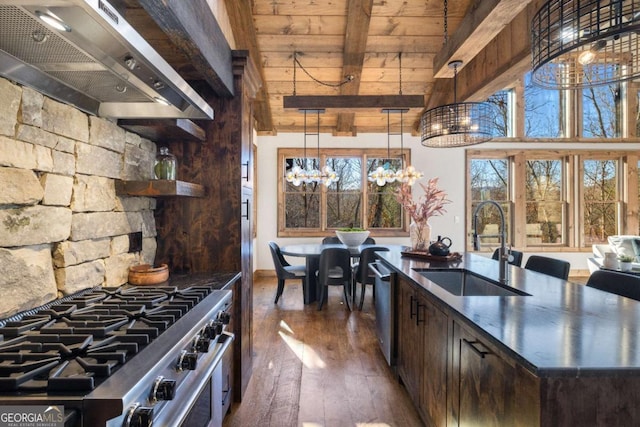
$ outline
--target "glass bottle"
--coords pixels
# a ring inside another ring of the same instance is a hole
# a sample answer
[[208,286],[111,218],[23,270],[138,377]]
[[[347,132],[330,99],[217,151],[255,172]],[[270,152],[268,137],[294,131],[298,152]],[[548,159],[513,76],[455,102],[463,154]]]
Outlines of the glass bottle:
[[176,180],[177,161],[176,157],[170,153],[167,147],[160,147],[159,152],[156,157],[154,168],[155,177],[156,179],[171,180]]

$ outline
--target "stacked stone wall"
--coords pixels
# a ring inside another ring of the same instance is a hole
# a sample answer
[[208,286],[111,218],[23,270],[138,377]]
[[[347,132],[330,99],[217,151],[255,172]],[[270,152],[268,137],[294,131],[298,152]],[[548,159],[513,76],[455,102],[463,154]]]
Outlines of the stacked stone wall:
[[[96,286],[119,286],[126,282],[129,266],[140,263],[153,263],[156,249],[156,233],[154,217],[155,199],[139,197],[118,197],[115,192],[115,180],[150,179],[156,151],[156,144],[124,130],[111,121],[86,114],[75,108],[48,98],[33,90],[0,78],[0,290],[0,318],[46,303],[58,297]],[[134,232],[143,232],[142,252],[129,253],[129,235]]]

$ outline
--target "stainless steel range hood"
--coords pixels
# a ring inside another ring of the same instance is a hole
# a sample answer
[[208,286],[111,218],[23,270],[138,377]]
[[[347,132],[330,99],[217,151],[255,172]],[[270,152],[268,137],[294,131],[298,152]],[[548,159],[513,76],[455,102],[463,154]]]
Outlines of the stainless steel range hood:
[[[59,101],[71,104],[86,112],[104,117],[119,118],[168,118],[213,119],[213,110],[110,4],[103,0],[0,0],[0,75],[35,89]],[[49,16],[60,22],[61,30],[44,23],[42,18]]]

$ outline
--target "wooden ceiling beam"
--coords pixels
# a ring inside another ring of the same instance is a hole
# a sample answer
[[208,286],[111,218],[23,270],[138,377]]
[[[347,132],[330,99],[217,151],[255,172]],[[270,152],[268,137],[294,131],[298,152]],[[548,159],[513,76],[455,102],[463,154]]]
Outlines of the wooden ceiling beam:
[[[531,19],[541,5],[546,0],[535,0],[522,11],[483,49],[476,56],[462,71],[458,72],[457,97],[458,101],[483,101],[496,92],[505,88],[523,76],[531,67],[530,30]],[[427,109],[433,108],[453,102],[453,79],[436,79],[431,95],[427,103]],[[413,130],[419,130],[419,121],[414,123]]]
[[[344,44],[343,69],[343,76],[353,76],[352,80],[340,88],[341,95],[357,95],[359,92],[361,75],[363,70],[365,53],[373,4],[373,0],[349,0],[348,4],[346,30]],[[335,135],[356,135],[355,122],[355,113],[347,112],[339,114],[335,131]]]
[[532,0],[480,0],[475,2],[460,24],[457,30],[449,39],[434,59],[433,65],[435,78],[452,78],[455,72],[447,65],[453,60],[458,60],[464,63],[458,68],[459,72],[507,26]]
[[344,111],[348,111],[356,109],[379,109],[415,108],[424,107],[424,95],[335,95],[321,96],[314,95],[312,96],[287,96],[283,97],[283,104],[284,108],[306,109],[336,109]]
[[273,119],[269,98],[269,94],[262,64],[262,57],[261,59],[249,0],[225,0],[225,4],[227,12],[237,48],[248,50],[263,83],[257,93],[254,102],[254,116],[256,123],[256,131],[262,134],[275,134]]
[[231,61],[231,50],[219,25],[205,0],[194,0],[187,2],[180,0],[165,0],[161,2],[154,0],[139,0],[140,4],[169,38],[174,45],[184,52],[194,67],[204,78],[218,96],[229,97],[233,95],[233,79]]

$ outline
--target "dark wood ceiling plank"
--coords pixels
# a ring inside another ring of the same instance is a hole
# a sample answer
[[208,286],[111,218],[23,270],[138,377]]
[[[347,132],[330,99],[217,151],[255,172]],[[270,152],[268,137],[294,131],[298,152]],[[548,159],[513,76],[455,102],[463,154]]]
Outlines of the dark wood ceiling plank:
[[225,0],[225,5],[236,43],[238,49],[244,49],[249,51],[252,60],[256,67],[263,84],[257,92],[254,102],[254,116],[256,123],[256,131],[262,134],[275,134],[269,94],[266,82],[255,29],[252,16],[251,7],[248,0]]
[[437,55],[434,60],[434,78],[453,78],[454,71],[448,67],[448,63],[453,60],[463,61],[463,65],[457,71],[461,71],[465,64],[470,63],[477,53],[481,51],[492,40],[529,4],[531,0],[484,0],[475,2],[454,33],[449,39],[447,43]]
[[[347,23],[344,41],[343,72],[343,76],[350,76],[351,81],[340,88],[341,95],[357,95],[359,90],[370,23],[373,4],[373,0],[348,0]],[[339,113],[335,134],[346,134],[355,135],[356,131],[354,128],[355,120],[355,114],[351,113]]]
[[139,0],[140,4],[167,35],[172,42],[182,50],[218,96],[229,97],[233,95],[233,81],[231,61],[231,50],[218,23],[205,0],[165,0],[161,2],[154,0]]

